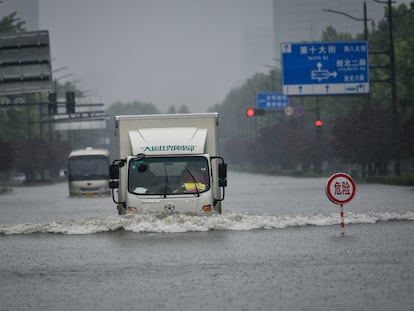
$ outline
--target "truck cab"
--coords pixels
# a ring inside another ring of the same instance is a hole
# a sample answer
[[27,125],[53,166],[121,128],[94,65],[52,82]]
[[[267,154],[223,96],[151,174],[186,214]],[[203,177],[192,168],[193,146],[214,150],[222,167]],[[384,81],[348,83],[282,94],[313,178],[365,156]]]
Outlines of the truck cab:
[[221,214],[221,203],[224,199],[224,189],[227,184],[227,166],[223,159],[218,153],[218,114],[183,114],[181,115],[120,116],[116,117],[118,141],[119,159],[114,160],[110,168],[111,187],[113,200],[117,204],[118,214],[151,212],[160,213],[209,214],[216,212]]

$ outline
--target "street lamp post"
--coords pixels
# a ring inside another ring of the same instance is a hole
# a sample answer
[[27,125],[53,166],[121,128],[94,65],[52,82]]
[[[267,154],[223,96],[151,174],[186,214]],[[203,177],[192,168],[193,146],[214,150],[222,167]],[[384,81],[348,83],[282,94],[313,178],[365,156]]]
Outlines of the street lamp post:
[[383,1],[375,0],[374,1],[381,4],[387,4],[388,10],[388,20],[389,42],[390,73],[391,95],[392,119],[393,148],[394,154],[394,170],[396,176],[401,176],[401,171],[400,159],[401,155],[400,142],[399,117],[397,102],[396,74],[395,71],[395,58],[394,45],[393,30],[392,7],[392,0]]
[[346,16],[347,17],[357,21],[363,21],[364,23],[364,39],[367,40],[368,40],[368,28],[367,24],[368,20],[372,22],[373,22],[373,20],[369,18],[367,18],[367,10],[366,3],[364,0],[363,7],[364,17],[362,18],[357,18],[344,12],[339,11],[330,9],[322,9],[322,11],[327,12],[334,13]]
[[62,79],[70,77],[74,75],[74,73],[69,73],[65,74],[59,77],[54,80],[55,84],[55,91],[57,94],[57,81]]
[[[401,157],[400,141],[399,124],[399,115],[397,105],[397,91],[396,86],[395,63],[394,44],[393,33],[392,10],[392,0],[381,1],[379,0],[373,0],[376,2],[382,4],[387,4],[388,8],[389,51],[390,67],[390,76],[391,96],[392,118],[392,124],[391,124],[393,136],[392,143],[392,147],[394,151],[394,168],[396,177],[401,175],[400,157]],[[323,9],[323,11],[340,14],[348,17],[354,20],[360,21],[364,21],[364,36],[365,40],[368,40],[368,34],[367,21],[373,19],[368,19],[367,16],[366,2],[364,2],[364,18],[362,19],[354,17],[346,13],[329,9]],[[367,103],[369,103],[369,95],[367,95]]]

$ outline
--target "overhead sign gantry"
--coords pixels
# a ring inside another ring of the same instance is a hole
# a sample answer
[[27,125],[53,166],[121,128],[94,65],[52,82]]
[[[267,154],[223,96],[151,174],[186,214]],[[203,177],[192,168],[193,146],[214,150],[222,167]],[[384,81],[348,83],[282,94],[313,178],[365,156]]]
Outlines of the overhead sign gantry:
[[51,63],[49,38],[49,34],[47,30],[40,30],[42,31],[22,32],[7,34],[0,34],[0,95],[6,95],[30,93],[45,91],[52,91],[52,80]]

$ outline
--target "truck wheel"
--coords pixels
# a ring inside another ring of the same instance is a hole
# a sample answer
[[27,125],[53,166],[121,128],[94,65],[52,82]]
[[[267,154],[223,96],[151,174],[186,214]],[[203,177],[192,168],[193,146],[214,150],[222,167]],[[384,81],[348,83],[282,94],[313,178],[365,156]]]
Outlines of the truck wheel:
[[126,213],[126,208],[122,205],[118,205],[117,208],[118,211],[118,215],[125,215]]

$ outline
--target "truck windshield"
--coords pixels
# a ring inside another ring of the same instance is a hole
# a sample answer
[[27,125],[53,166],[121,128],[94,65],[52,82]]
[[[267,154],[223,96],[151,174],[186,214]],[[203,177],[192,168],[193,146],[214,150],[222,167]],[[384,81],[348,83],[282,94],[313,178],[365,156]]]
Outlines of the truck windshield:
[[128,186],[129,192],[136,194],[160,195],[187,194],[201,193],[210,190],[210,178],[208,162],[206,158],[201,156],[190,156],[186,157],[162,157],[138,159],[132,159],[129,163]]
[[109,161],[107,157],[103,156],[77,156],[69,158],[68,169],[68,177],[70,181],[83,180],[94,180],[109,179],[108,171]]

